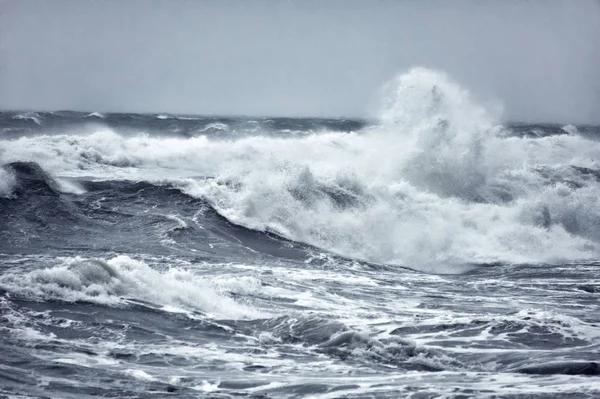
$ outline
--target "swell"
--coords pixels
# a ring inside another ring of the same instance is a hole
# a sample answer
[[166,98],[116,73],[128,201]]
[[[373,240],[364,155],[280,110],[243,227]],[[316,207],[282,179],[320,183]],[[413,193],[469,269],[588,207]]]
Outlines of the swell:
[[169,184],[155,184],[143,181],[92,181],[79,179],[75,183],[82,191],[77,193],[65,192],[59,183],[35,162],[13,162],[2,167],[14,178],[14,186],[9,197],[0,197],[0,211],[3,216],[0,222],[0,253],[46,253],[51,249],[63,254],[76,253],[82,250],[87,254],[114,252],[136,254],[177,254],[186,256],[233,259],[237,256],[270,256],[283,259],[306,259],[311,248],[300,243],[294,243],[272,233],[256,231],[232,223],[218,213],[204,200],[192,197]]

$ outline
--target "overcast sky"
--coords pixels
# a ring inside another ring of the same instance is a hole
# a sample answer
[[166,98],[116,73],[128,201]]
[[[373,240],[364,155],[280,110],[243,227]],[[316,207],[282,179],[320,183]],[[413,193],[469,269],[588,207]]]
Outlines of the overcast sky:
[[600,121],[600,2],[596,0],[450,1],[366,1],[284,1],[73,0],[0,0],[0,109],[119,111],[286,116],[367,116],[380,88],[393,76],[417,65],[443,70],[484,101],[503,102],[506,120],[584,123]]

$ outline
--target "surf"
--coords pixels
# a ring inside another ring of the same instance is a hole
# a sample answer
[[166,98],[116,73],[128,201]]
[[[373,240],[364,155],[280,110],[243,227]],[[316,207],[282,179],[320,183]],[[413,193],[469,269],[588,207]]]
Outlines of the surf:
[[[252,229],[268,232],[350,258],[429,271],[446,272],[466,264],[517,263],[549,263],[598,258],[600,209],[595,200],[600,194],[600,186],[596,175],[600,144],[570,128],[561,133],[540,137],[518,136],[443,72],[418,67],[393,79],[384,90],[379,120],[355,131],[322,130],[301,135],[272,134],[255,128],[235,137],[214,137],[201,134],[193,137],[162,137],[144,132],[123,134],[115,127],[97,127],[93,132],[79,133],[76,126],[60,134],[23,137],[0,143],[0,162],[36,161],[53,176],[69,179],[127,180],[166,184],[205,201],[231,222]],[[13,184],[5,171],[2,180],[7,188]]]

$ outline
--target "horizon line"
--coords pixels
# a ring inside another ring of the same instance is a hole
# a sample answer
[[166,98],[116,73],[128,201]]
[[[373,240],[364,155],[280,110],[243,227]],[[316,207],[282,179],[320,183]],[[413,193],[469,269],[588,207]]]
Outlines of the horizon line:
[[[333,120],[348,120],[366,122],[374,122],[378,118],[371,118],[356,116],[310,116],[306,115],[300,116],[279,115],[239,114],[207,114],[181,113],[161,111],[157,112],[153,111],[143,112],[111,111],[99,111],[60,109],[54,110],[16,109],[4,109],[0,108],[0,114],[5,113],[40,113],[55,114],[63,112],[85,114],[90,115],[96,113],[104,115],[140,115],[153,116],[166,115],[176,117],[215,118],[241,118],[248,119],[252,118],[263,119],[310,119]],[[538,120],[522,121],[513,121],[508,120],[497,123],[499,125],[533,125],[537,124],[556,125],[571,125],[585,127],[591,127],[600,126],[600,122],[593,123],[554,121],[542,121]]]

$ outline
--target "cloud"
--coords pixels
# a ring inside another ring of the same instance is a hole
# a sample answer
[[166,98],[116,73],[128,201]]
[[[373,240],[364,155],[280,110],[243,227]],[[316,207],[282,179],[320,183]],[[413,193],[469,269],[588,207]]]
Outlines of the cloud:
[[502,101],[508,120],[583,123],[600,123],[600,2],[583,0],[527,1],[325,1],[194,1],[140,0],[118,1],[64,0],[56,3],[27,0],[4,0],[0,5],[0,108],[48,110],[62,109],[141,112],[172,112],[202,114],[307,116],[367,116],[382,85],[398,73],[419,65],[443,70],[484,101]]

